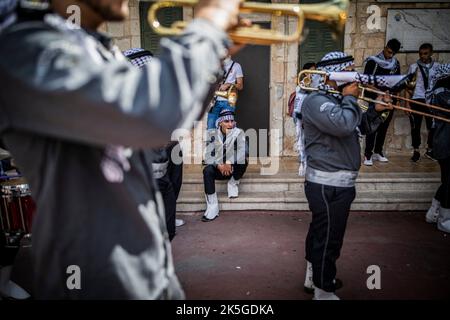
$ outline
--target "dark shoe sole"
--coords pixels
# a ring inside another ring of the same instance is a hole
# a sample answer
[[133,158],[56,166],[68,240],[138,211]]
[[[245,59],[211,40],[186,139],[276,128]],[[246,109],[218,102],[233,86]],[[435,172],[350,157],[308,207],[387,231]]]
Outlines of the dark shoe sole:
[[204,215],[201,219],[202,222],[210,222],[215,220],[218,216],[216,216],[216,217],[212,219],[206,218]]
[[304,285],[304,292],[308,294],[314,294],[314,288],[305,287]]

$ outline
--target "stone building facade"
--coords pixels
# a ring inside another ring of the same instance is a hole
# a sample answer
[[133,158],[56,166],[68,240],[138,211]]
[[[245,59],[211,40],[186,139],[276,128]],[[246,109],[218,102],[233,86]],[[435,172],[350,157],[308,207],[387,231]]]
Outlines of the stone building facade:
[[[355,64],[358,71],[362,71],[364,59],[381,51],[386,42],[387,13],[389,8],[450,8],[450,2],[384,2],[364,0],[350,0],[350,7],[343,37],[343,49],[355,57]],[[290,44],[272,45],[270,52],[271,65],[270,72],[270,129],[277,129],[279,133],[277,140],[271,143],[271,155],[293,156],[297,154],[294,149],[295,131],[292,119],[286,115],[286,106],[289,95],[295,88],[299,59],[299,48],[298,43]],[[133,47],[141,47],[141,32],[138,0],[130,0],[130,19],[122,23],[107,23],[102,30],[112,35],[120,48],[124,50]],[[410,152],[411,144],[409,118],[401,111],[396,111],[394,118],[390,126],[385,145],[387,154],[399,152]],[[370,15],[366,9],[371,5],[377,5],[381,10],[380,28],[369,30],[366,23]],[[407,71],[408,65],[416,61],[418,57],[418,53],[400,53],[396,55],[400,62],[402,73]],[[284,18],[273,18],[272,24],[277,30],[293,29],[295,24],[292,19]],[[438,52],[433,56],[438,62],[450,62],[450,53]],[[285,3],[298,3],[298,0],[272,0],[272,2]],[[423,137],[425,142],[426,130],[423,125]],[[184,16],[190,16],[191,12],[184,12]]]

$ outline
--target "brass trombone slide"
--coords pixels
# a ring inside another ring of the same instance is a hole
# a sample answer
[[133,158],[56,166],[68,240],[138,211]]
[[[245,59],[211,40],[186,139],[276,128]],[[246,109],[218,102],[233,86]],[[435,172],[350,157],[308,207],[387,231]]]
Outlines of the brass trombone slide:
[[[312,82],[311,76],[315,74],[326,78],[328,75],[326,71],[316,70],[302,70],[299,74],[297,79],[297,83],[303,91],[319,91],[319,89],[311,86]],[[387,106],[389,104],[383,101],[369,98],[364,96],[364,92],[370,92],[375,93],[379,95],[387,95],[391,98],[395,98],[400,100],[416,102],[412,100],[385,92],[367,87],[360,84],[359,87],[361,91],[358,100],[379,104]],[[439,120],[450,123],[450,119],[443,117],[426,113],[408,108],[392,104],[393,108],[420,115],[433,118]],[[450,110],[437,106],[429,104],[423,103],[419,103],[422,105],[427,107],[445,112],[450,113]],[[327,93],[337,94],[341,94],[341,92],[334,90],[328,90]],[[368,108],[360,105],[360,108],[364,110]]]
[[[237,27],[230,31],[229,35],[232,40],[237,43],[263,45],[269,45],[287,42],[295,42],[300,40],[303,30],[305,19],[318,21],[327,23],[331,25],[333,29],[342,32],[344,28],[347,15],[347,9],[349,4],[349,0],[330,0],[326,2],[315,4],[300,4],[274,3],[242,2],[239,10],[239,14],[257,13],[270,14],[275,17],[286,16],[296,17],[297,21],[295,31],[290,34],[286,34],[270,29],[261,28],[259,25],[255,24],[250,27]],[[179,35],[188,24],[184,21],[175,21],[171,26],[167,27],[163,26],[157,18],[157,12],[165,8],[182,7],[195,7],[199,0],[163,0],[155,3],[151,6],[148,12],[148,21],[150,25],[157,34],[164,36],[170,36]]]
[[[442,107],[429,104],[421,102],[407,98],[392,94],[388,93],[386,94],[388,94],[390,98],[395,99],[401,100],[423,106],[428,107],[428,108],[450,113],[450,110],[447,109]],[[360,85],[360,89],[364,91],[366,91],[378,94],[385,94],[384,92],[379,90],[367,87],[362,87],[364,86]],[[420,114],[422,113],[417,113],[420,111],[413,110],[408,108],[404,108],[402,109],[406,109],[406,111]],[[438,118],[437,116],[433,116],[431,117]],[[428,116],[430,116],[429,113]]]

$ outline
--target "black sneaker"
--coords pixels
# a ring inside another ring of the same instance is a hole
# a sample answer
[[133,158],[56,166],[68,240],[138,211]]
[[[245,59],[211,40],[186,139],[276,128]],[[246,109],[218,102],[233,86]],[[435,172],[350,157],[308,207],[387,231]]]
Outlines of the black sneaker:
[[414,151],[413,154],[412,158],[411,156],[411,161],[413,162],[417,162],[420,158],[420,153],[418,151]]
[[433,161],[438,161],[434,158],[432,150],[427,150],[424,154],[426,157]]

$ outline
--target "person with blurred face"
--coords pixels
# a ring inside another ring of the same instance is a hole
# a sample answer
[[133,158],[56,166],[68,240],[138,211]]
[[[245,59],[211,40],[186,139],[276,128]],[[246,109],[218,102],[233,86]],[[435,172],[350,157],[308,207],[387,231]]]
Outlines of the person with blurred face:
[[[221,72],[221,61],[226,57],[231,44],[226,31],[238,23],[239,0],[199,0],[193,20],[179,37],[161,40],[162,54],[140,69],[131,65],[108,36],[97,31],[106,21],[123,21],[129,13],[128,0],[22,0],[0,31],[0,114],[0,134],[5,145],[13,155],[28,181],[37,205],[37,211],[33,224],[34,296],[39,299],[183,299],[184,293],[174,272],[170,243],[166,227],[161,194],[157,191],[149,160],[142,151],[163,145],[170,140],[171,133],[178,128],[190,128],[204,112],[207,96]],[[79,6],[81,14],[81,29],[66,22],[72,5]]]
[[[438,68],[440,64],[434,61],[432,57],[433,53],[433,46],[429,43],[423,43],[419,49],[419,59],[409,67],[408,74],[415,74],[415,87],[412,92],[409,93],[413,100],[424,103],[426,102],[425,92],[429,89],[430,81],[430,75]],[[434,131],[432,118],[423,116],[415,113],[410,114],[411,133],[413,152],[411,159],[411,161],[416,162],[420,160],[421,131],[422,119],[425,118],[426,127],[428,132],[426,157],[430,159],[434,160],[432,149],[433,149],[433,139]],[[430,108],[417,104],[407,102],[407,106],[413,110],[424,112],[424,113],[431,114]]]
[[246,138],[244,132],[240,129],[236,127],[236,123],[234,117],[234,112],[230,110],[222,110],[216,122],[216,130],[215,134],[211,136],[206,148],[206,166],[203,171],[205,194],[207,208],[202,218],[203,223],[215,220],[219,215],[219,206],[217,194],[215,188],[215,180],[228,180],[227,184],[228,198],[234,198],[238,197],[238,185],[246,170],[248,163],[249,150]]
[[[368,57],[365,64],[364,74],[375,75],[400,75],[400,62],[394,57],[401,48],[401,43],[396,39],[390,39],[387,43],[384,49],[377,55]],[[365,141],[366,143],[364,155],[365,153],[364,165],[372,166],[374,160],[382,162],[388,162],[389,160],[384,154],[383,150],[387,131],[393,116],[393,109],[389,114],[389,115],[382,124],[378,127],[377,131],[371,134],[367,135]],[[376,98],[376,95],[370,94],[365,94],[371,98]]]

